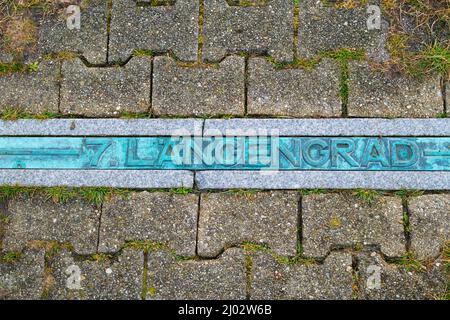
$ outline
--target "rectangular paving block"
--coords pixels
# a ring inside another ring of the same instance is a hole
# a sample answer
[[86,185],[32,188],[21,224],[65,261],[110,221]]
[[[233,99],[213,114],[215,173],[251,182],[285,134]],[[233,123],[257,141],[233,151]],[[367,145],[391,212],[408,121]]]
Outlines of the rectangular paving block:
[[411,251],[413,251],[416,257],[421,260],[430,260],[438,257],[442,253],[443,249],[450,240],[450,194],[429,194],[411,198],[408,201],[408,208],[410,216]]
[[174,5],[154,6],[149,3],[137,2],[133,0],[115,0],[112,5],[111,28],[109,39],[109,62],[125,61],[132,55],[134,50],[151,50],[152,52],[159,53],[173,52],[180,59],[186,61],[194,61],[197,59],[198,39],[198,24],[199,2],[196,0],[176,0]]
[[146,57],[136,57],[127,62],[126,66],[120,67],[88,67],[79,59],[64,61],[62,65],[61,98],[60,109],[63,114],[72,115],[81,115],[89,117],[114,116],[119,116],[124,113],[142,113],[149,112],[150,108],[151,80],[151,72],[152,67],[150,58]]
[[55,203],[45,195],[36,195],[34,196],[25,196],[10,200],[8,204],[8,216],[10,221],[5,228],[5,233],[3,241],[3,249],[9,251],[20,251],[24,249],[30,241],[57,241],[61,243],[68,242],[72,244],[76,253],[81,254],[94,254],[97,250],[100,211],[83,199],[71,199],[64,203]]
[[40,186],[50,187],[57,186],[86,187],[98,187],[129,188],[137,189],[158,188],[180,188],[178,187],[192,188],[193,184],[194,176],[193,172],[184,170],[168,170],[164,171],[160,170],[125,170],[121,171],[113,170],[55,170],[51,171],[45,170],[9,169],[0,169],[0,185]]
[[244,115],[245,110],[245,94],[244,90],[245,74],[245,61],[244,57],[232,56],[226,58],[216,66],[204,67],[186,67],[178,65],[174,59],[167,57],[155,57],[154,63],[152,101],[152,110],[155,115],[197,116]]
[[44,288],[44,280],[45,254],[44,250],[26,250],[20,254],[18,260],[13,262],[5,261],[0,252],[0,300],[37,300],[41,298]]
[[58,113],[59,93],[59,84],[58,84],[60,64],[54,61],[43,61],[39,64],[37,72],[23,72],[0,76],[0,112],[11,109],[18,109],[30,113],[36,114],[48,112],[53,113]]
[[239,245],[245,242],[254,242],[262,244],[266,244],[278,254],[292,256],[296,255],[297,241],[298,211],[298,194],[294,192],[275,192],[277,191],[249,193],[235,193],[231,192],[207,193],[201,194],[198,233],[198,255],[205,257],[215,257],[227,247]]
[[354,61],[349,63],[349,78],[348,82],[349,90],[348,106],[347,107],[349,116],[360,117],[384,117],[433,118],[443,113],[444,106],[439,75],[431,75],[422,79],[419,79],[389,71],[374,70],[367,62]]
[[291,68],[278,70],[271,65],[271,63],[264,58],[254,58],[249,60],[249,67],[248,101],[247,109],[249,115],[291,116],[296,117],[337,117],[341,115],[341,101],[339,95],[339,88],[340,68],[336,63],[329,59],[322,60],[314,69],[310,70],[299,68],[295,69]]
[[325,257],[333,248],[354,247],[359,245],[370,246],[379,246],[384,255],[391,257],[399,257],[404,255],[406,242],[404,233],[402,200],[398,197],[386,196],[376,196],[371,203],[351,193],[341,193],[315,194],[302,196],[302,245],[305,256],[312,257]]
[[[376,5],[380,11],[380,0],[371,0],[365,5],[349,9],[338,9],[333,7],[333,5],[326,5],[322,0],[301,0],[299,4],[298,47],[298,55],[303,58],[311,58],[323,52],[344,49],[364,50],[370,58],[379,61],[384,61],[390,58],[387,48],[387,41],[389,25],[382,15],[378,16],[376,11],[368,6],[372,5]],[[375,18],[379,18],[379,25],[371,24],[374,26],[369,28],[370,22],[377,22]]]
[[329,255],[322,264],[310,264],[306,265],[302,264],[283,264],[277,261],[274,257],[267,253],[258,252],[252,257],[251,299],[260,300],[288,300],[293,299],[308,300],[315,299],[338,300],[350,300],[352,297],[352,258],[350,254],[334,252]]
[[436,300],[445,299],[447,290],[448,278],[445,269],[444,261],[437,261],[433,263],[425,269],[417,270],[410,270],[402,266],[385,262],[380,254],[374,252],[369,255],[365,254],[358,255],[357,260],[359,298],[369,300]]
[[51,258],[49,267],[51,271],[52,280],[48,289],[48,298],[53,300],[136,300],[140,299],[143,285],[144,273],[144,256],[143,252],[129,249],[125,249],[119,255],[113,259],[104,258],[99,261],[75,258],[74,255],[66,250],[62,250],[55,256]]
[[148,256],[148,266],[147,299],[152,300],[218,300],[242,300],[246,298],[246,280],[245,259],[243,250],[234,248],[225,251],[221,256],[216,259],[208,260],[177,260],[174,255],[166,251],[162,251],[150,252]]
[[229,5],[226,0],[205,0],[204,5],[204,27],[203,58],[207,61],[220,61],[228,54],[244,52],[251,53],[268,54],[278,61],[292,61],[293,57],[293,8],[292,1],[288,0],[267,0],[264,5],[254,6],[245,6]]
[[[67,2],[63,4],[58,4],[58,8],[57,13],[49,15],[44,14],[38,24],[38,34],[37,49],[40,57],[49,54],[56,54],[62,52],[72,52],[80,54],[91,64],[106,64],[108,38],[107,29],[108,1],[102,0],[91,0],[89,1],[84,1],[80,4],[75,1]],[[67,21],[70,17],[75,17],[76,12],[67,9],[70,4],[79,4],[80,12],[80,28],[72,27],[72,24]]]
[[99,252],[116,252],[129,241],[149,241],[165,243],[178,254],[185,256],[195,256],[198,206],[198,196],[193,194],[183,195],[177,195],[166,192],[158,192],[150,193],[145,191],[131,194],[125,197],[117,196],[106,202],[102,208],[102,217],[99,242]]

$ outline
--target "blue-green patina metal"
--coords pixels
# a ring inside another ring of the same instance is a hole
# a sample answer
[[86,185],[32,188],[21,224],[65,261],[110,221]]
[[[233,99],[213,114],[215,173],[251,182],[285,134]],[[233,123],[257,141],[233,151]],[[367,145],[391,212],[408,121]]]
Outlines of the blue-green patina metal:
[[1,137],[0,142],[0,169],[101,169],[115,170],[138,169],[167,170],[179,169],[200,170],[258,170],[263,169],[286,170],[349,170],[372,171],[382,170],[405,171],[450,171],[450,137],[412,137],[401,138],[391,137],[213,137],[37,137]]

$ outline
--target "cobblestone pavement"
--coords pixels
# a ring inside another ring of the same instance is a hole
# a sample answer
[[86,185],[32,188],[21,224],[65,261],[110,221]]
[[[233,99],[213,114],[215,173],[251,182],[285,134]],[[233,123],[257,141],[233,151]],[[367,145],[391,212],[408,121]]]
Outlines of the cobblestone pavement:
[[[436,7],[414,19],[418,9],[406,0],[249,0],[13,0],[0,2],[0,113],[2,120],[64,118],[361,118],[446,118],[450,99],[449,60],[449,0],[424,1]],[[47,188],[40,189],[0,187],[0,299],[449,299],[450,267],[450,191],[290,190],[208,190],[195,185],[202,179],[192,173],[193,189],[120,190]],[[80,7],[80,27],[76,28],[77,9],[67,11],[70,4]],[[446,12],[448,18],[426,21],[424,17],[436,18],[437,12]],[[374,5],[381,9],[380,20],[372,19]],[[401,18],[395,15],[397,5],[403,9]]]

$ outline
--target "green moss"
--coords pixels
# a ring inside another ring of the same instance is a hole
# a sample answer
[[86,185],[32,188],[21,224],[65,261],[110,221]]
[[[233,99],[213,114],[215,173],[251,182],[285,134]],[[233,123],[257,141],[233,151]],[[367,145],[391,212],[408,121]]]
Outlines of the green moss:
[[380,194],[379,192],[375,190],[358,189],[354,192],[357,197],[365,202],[370,205],[373,203]]
[[315,194],[323,194],[327,191],[324,189],[302,189],[298,192],[303,196]]
[[147,56],[151,57],[155,54],[150,50],[147,50],[137,49],[133,51],[133,56],[136,57],[143,57]]
[[401,189],[393,193],[397,196],[398,196],[404,200],[406,200],[409,198],[413,197],[417,197],[423,195],[423,191],[419,190],[413,190]]
[[4,262],[5,263],[14,263],[21,259],[22,253],[20,252],[7,252],[0,257],[0,261]]
[[180,188],[171,188],[170,191],[172,194],[185,195],[189,194],[193,192],[193,190],[189,188],[182,187]]

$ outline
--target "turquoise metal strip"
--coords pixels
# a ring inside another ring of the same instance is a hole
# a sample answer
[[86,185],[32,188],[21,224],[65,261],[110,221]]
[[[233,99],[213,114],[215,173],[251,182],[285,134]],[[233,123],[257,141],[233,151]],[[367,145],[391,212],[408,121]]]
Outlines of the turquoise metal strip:
[[95,169],[122,170],[126,169],[177,170],[259,170],[263,169],[282,170],[303,170],[402,171],[450,171],[450,137],[430,138],[413,137],[409,138],[377,137],[183,137],[179,138],[167,137],[115,137],[107,138],[101,137],[1,137],[0,142],[0,169]]

